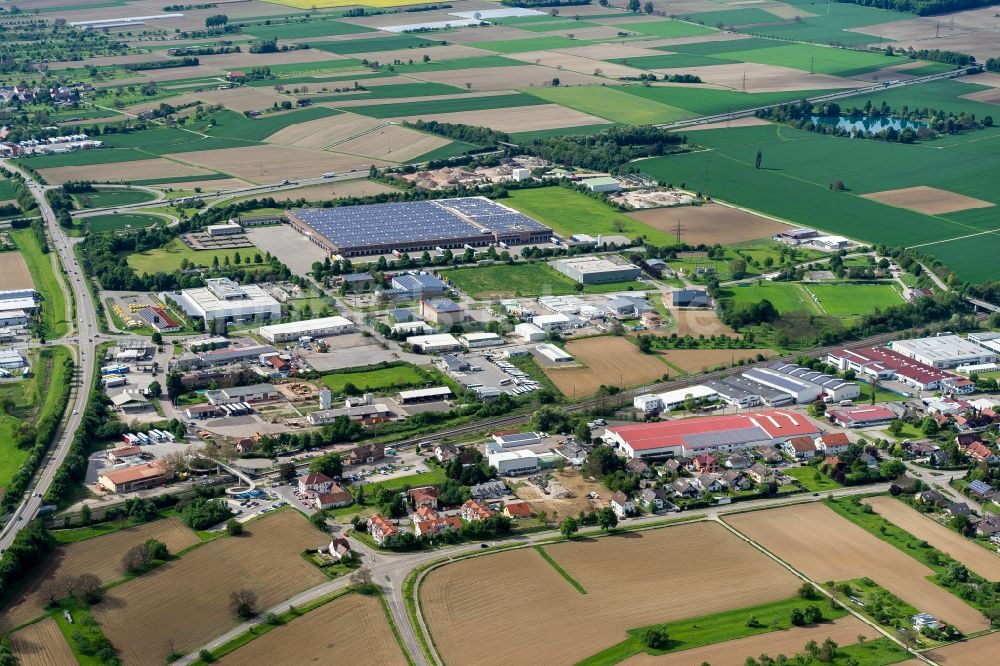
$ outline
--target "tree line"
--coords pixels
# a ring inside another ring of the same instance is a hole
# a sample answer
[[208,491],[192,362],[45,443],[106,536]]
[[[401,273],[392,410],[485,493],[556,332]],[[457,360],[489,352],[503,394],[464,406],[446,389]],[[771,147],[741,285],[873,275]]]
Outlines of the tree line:
[[997,4],[997,0],[835,0],[845,4],[853,4],[880,9],[910,13],[920,16],[927,16],[954,12]]
[[122,67],[128,71],[134,71],[155,70],[182,67],[196,66],[200,64],[198,57],[183,57],[178,60],[150,61],[123,64]]

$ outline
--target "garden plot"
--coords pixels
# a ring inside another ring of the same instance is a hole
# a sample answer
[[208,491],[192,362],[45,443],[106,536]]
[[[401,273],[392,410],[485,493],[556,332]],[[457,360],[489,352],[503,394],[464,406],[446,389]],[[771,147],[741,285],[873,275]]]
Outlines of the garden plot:
[[561,85],[597,85],[603,81],[591,75],[574,72],[556,72],[549,68],[533,65],[515,66],[506,67],[476,68],[422,72],[414,72],[411,76],[422,80],[452,85],[473,90],[508,90],[549,85],[554,76],[558,76]]
[[896,207],[905,208],[929,215],[935,215],[973,209],[994,207],[995,203],[932,187],[924,186],[906,188],[860,195],[865,198]]
[[667,233],[674,233],[679,222],[682,228],[681,241],[693,245],[701,244],[712,245],[716,243],[731,244],[771,237],[788,229],[788,225],[736,208],[713,203],[700,206],[683,206],[653,209],[628,213],[628,217]]
[[33,288],[34,284],[28,267],[22,254],[18,252],[5,252],[0,254],[0,290],[13,290]]
[[56,599],[65,596],[65,591],[56,588],[50,589],[50,584],[67,577],[88,573],[97,575],[105,585],[118,579],[125,573],[120,561],[128,549],[149,539],[156,539],[166,544],[170,552],[175,553],[198,542],[198,537],[175,517],[149,523],[110,534],[73,543],[57,548],[41,567],[32,579],[4,610],[2,618],[5,623],[15,626],[31,620],[41,615],[54,590]]
[[[154,159],[75,166],[44,168],[37,170],[48,183],[57,185],[70,181],[87,180],[101,182],[149,181],[159,178],[191,177],[193,181],[200,176],[215,175],[213,170],[164,158],[152,158]],[[220,151],[205,151],[206,154],[215,154]]]
[[[434,120],[444,123],[456,123],[488,127],[505,132],[517,132],[579,126],[607,124],[605,119],[563,107],[557,104],[540,104],[531,106],[432,114]],[[426,117],[426,113],[418,115],[398,117],[394,119],[413,121]]]
[[666,365],[639,351],[637,347],[624,338],[602,336],[566,342],[566,351],[588,367],[559,368],[546,365],[544,369],[546,376],[567,396],[583,397],[595,394],[601,385],[629,387],[658,381],[669,369]]
[[870,505],[877,513],[899,527],[920,539],[925,540],[935,548],[947,554],[981,576],[992,581],[1000,581],[1000,557],[995,553],[966,538],[918,512],[899,500],[889,497],[880,496],[861,500],[865,504]]
[[65,637],[54,619],[47,618],[41,621],[19,630],[10,637],[10,642],[12,650],[19,666],[61,666],[78,663]]
[[684,72],[699,76],[704,82],[720,84],[732,89],[751,93],[796,91],[822,89],[851,88],[857,87],[857,82],[835,76],[823,74],[813,74],[788,67],[751,63],[738,63],[684,68]]
[[[546,553],[588,592],[582,595],[533,549],[522,549],[459,561],[430,572],[419,590],[423,611],[435,644],[446,664],[575,663],[625,639],[627,629],[749,606],[790,597],[800,582],[782,567],[714,523],[697,523],[610,537],[546,545]],[[728,581],[725,594],[705,594],[705,577]],[[505,631],[480,631],[480,627],[494,625],[500,617]]]
[[127,666],[163,663],[172,650],[182,654],[197,648],[230,628],[235,623],[229,596],[235,591],[246,588],[257,595],[257,608],[267,609],[327,579],[322,573],[301,556],[302,551],[324,544],[324,535],[310,525],[302,515],[292,510],[286,510],[247,525],[243,536],[224,538],[206,544],[182,557],[108,591],[103,601],[93,609],[93,614]]
[[331,663],[352,664],[366,663],[390,666],[404,666],[408,663],[394,637],[378,598],[359,594],[348,594],[324,605],[273,630],[223,658],[218,663],[224,666],[256,666],[262,664],[301,664],[326,661]]
[[820,503],[809,504],[749,513],[728,517],[725,521],[754,541],[815,581],[848,580],[866,576],[916,608],[954,625],[965,634],[987,629],[989,624],[982,614],[951,593],[927,580],[933,571],[888,543],[877,538]]
[[805,644],[812,640],[821,643],[828,637],[842,646],[856,643],[861,635],[868,639],[881,638],[880,634],[855,617],[849,615],[818,626],[796,627],[657,656],[646,653],[638,654],[620,663],[629,666],[689,666],[708,663],[714,666],[744,666],[746,657],[764,654],[775,655],[781,654],[792,655],[803,652]]
[[385,166],[385,162],[366,157],[269,145],[172,154],[172,157],[210,169],[218,170],[244,180],[259,184],[276,182],[285,179],[315,178],[328,171],[342,172],[361,169],[367,170],[370,165]]

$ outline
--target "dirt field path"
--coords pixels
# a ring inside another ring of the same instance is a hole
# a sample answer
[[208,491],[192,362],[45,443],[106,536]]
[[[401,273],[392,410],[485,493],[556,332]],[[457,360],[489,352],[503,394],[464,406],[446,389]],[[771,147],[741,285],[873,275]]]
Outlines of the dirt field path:
[[839,581],[866,576],[920,610],[953,624],[966,634],[987,629],[990,624],[980,612],[967,605],[956,596],[926,579],[934,572],[889,544],[868,533],[822,504],[817,503],[742,514],[726,518],[727,523],[813,580],[823,582],[831,580]]
[[54,619],[48,618],[37,623],[31,625],[17,632],[11,636],[11,646],[19,666],[61,666],[77,663],[72,651]]
[[871,506],[878,513],[899,527],[920,539],[925,540],[933,546],[961,562],[974,572],[992,581],[1000,581],[1000,557],[929,518],[896,499],[882,496],[869,498],[861,501]]
[[881,638],[880,634],[853,616],[847,616],[828,623],[806,627],[798,627],[725,642],[664,655],[654,656],[645,653],[634,656],[621,663],[630,666],[690,666],[707,662],[714,666],[743,666],[746,657],[767,654],[773,657],[783,654],[789,657],[800,652],[804,653],[804,646],[811,640],[821,643],[828,637],[842,646],[856,643],[860,634],[868,638]]

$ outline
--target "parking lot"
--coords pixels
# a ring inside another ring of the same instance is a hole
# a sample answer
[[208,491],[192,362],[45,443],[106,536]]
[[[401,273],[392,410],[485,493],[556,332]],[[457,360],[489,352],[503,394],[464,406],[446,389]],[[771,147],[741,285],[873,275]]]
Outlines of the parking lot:
[[[243,523],[257,516],[268,513],[291,503],[281,495],[273,491],[277,489],[261,488],[264,497],[244,499],[226,499],[225,501],[236,515],[236,520]],[[216,529],[224,529],[224,524],[215,528]],[[315,511],[306,511],[310,514]]]
[[319,352],[313,344],[309,350],[300,348],[295,350],[312,368],[319,372],[372,365],[399,360],[397,355],[391,351],[382,348],[375,338],[365,336],[360,333],[353,333],[322,338],[327,346],[328,352]]

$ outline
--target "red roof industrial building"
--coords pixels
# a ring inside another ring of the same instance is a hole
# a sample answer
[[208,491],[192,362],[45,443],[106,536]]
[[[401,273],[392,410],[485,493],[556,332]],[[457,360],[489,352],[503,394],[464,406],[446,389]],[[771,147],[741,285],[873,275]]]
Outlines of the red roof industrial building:
[[753,413],[695,418],[645,424],[606,428],[605,438],[621,446],[628,458],[653,458],[691,456],[714,451],[731,451],[784,442],[792,437],[818,434],[822,431],[817,424],[805,416],[784,410],[772,410]]

